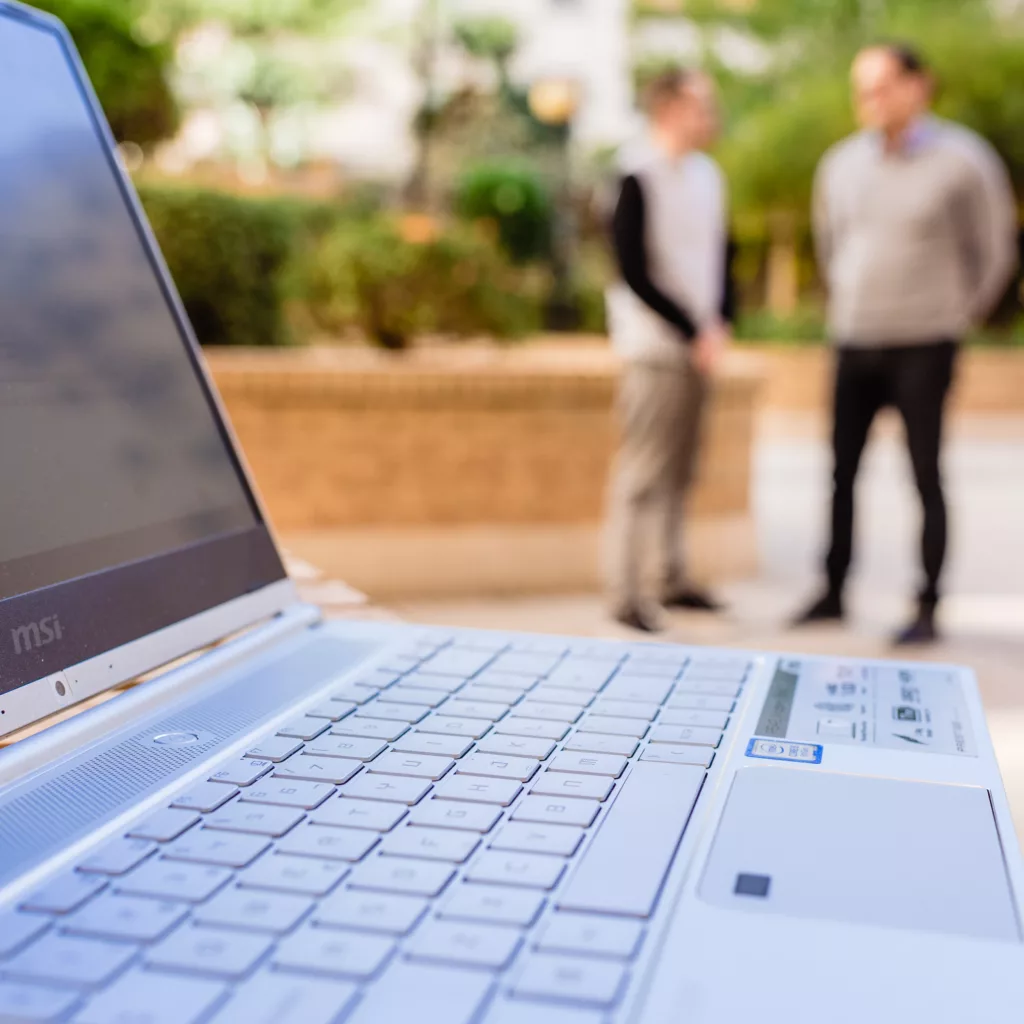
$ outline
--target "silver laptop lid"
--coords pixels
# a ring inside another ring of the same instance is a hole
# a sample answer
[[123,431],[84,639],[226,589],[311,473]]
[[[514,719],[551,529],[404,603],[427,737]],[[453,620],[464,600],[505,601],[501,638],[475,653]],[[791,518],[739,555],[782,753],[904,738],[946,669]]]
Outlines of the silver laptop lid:
[[[54,703],[28,698],[29,687],[46,678],[63,704],[124,680],[123,662],[104,654],[157,634],[167,639],[150,658],[131,658],[131,670],[153,666],[207,641],[193,629],[173,628],[224,606],[242,607],[241,619],[263,615],[293,597],[286,575],[207,378],[186,316],[127,178],[120,169],[111,135],[69,40],[59,22],[0,0],[0,350],[0,735],[54,710]],[[103,675],[76,685],[68,667],[95,663],[103,655]],[[269,589],[275,594],[273,603],[238,600]],[[245,624],[236,617],[218,623],[215,633]]]

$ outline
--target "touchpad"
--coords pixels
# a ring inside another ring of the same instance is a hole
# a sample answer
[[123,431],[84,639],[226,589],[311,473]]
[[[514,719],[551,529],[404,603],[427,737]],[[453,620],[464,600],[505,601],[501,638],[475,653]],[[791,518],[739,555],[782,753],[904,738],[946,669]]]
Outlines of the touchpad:
[[1020,933],[994,816],[987,789],[773,768],[747,768],[736,775],[700,886],[700,898],[714,905],[753,912],[958,934],[966,936],[1020,942]]

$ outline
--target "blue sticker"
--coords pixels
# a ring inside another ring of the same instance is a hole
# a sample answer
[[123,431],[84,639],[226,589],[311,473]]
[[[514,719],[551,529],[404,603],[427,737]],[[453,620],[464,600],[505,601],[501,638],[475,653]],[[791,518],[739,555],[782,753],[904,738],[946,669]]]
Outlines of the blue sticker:
[[824,747],[816,744],[794,743],[776,739],[764,739],[754,738],[749,742],[745,756],[757,758],[788,761],[811,764],[821,764]]

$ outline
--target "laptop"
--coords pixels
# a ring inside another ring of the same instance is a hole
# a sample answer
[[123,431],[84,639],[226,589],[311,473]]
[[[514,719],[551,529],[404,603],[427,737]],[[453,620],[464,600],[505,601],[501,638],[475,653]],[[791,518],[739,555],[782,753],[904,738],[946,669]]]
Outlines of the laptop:
[[145,675],[147,682],[0,750],[0,1021],[94,1024],[661,1024],[756,1021],[1018,1021],[1024,1005],[1020,855],[974,678],[967,669],[373,623],[329,623],[291,584],[175,291],[71,43],[59,22],[13,3],[0,4],[0,717],[4,735]]

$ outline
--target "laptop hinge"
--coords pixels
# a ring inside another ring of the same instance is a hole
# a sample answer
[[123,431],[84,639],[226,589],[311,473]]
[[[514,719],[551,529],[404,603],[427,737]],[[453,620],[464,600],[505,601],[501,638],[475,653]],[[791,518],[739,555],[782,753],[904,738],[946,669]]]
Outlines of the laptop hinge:
[[140,717],[152,708],[178,699],[217,674],[289,637],[300,633],[322,620],[321,611],[313,605],[296,603],[267,621],[220,645],[197,655],[187,661],[159,670],[143,683],[97,706],[44,729],[39,733],[0,751],[0,787],[28,775],[36,770],[102,739],[127,722]]

